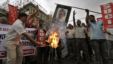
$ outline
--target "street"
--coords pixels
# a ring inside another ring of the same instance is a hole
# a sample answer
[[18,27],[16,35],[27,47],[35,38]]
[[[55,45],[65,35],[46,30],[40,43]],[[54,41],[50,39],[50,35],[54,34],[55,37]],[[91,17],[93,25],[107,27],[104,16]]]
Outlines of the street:
[[[63,59],[60,61],[55,61],[52,63],[48,63],[51,64],[77,64],[75,60],[73,59],[65,59],[67,58]],[[25,61],[25,58],[23,64],[36,64],[36,60],[35,62],[33,58],[32,60],[33,57],[26,57],[27,59]],[[109,59],[109,63],[107,64],[113,64],[113,59]],[[85,62],[81,60],[80,64],[88,64],[86,63]],[[6,64],[1,60],[0,60],[0,64]],[[92,62],[89,63],[91,64],[95,64],[93,60]]]
[[[72,58],[73,59],[65,58],[63,59],[60,60],[62,61],[55,60],[57,61],[52,61],[52,63],[49,62],[49,64],[77,64],[76,60]],[[28,59],[25,60],[24,58],[25,63],[24,61],[23,64],[36,64],[36,61],[32,59],[34,57],[25,57]],[[95,64],[96,64],[95,61],[94,57],[93,57],[89,64]],[[82,61],[81,59],[79,64],[87,64],[89,63],[86,63],[83,59]],[[113,59],[109,59],[108,62],[108,64],[113,64]]]

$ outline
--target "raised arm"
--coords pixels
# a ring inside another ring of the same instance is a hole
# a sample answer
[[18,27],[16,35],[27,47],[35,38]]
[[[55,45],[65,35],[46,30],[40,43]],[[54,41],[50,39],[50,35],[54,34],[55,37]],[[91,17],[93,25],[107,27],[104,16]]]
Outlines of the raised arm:
[[75,18],[75,14],[76,14],[74,9],[73,14],[73,23],[74,27],[76,27]]
[[87,9],[85,9],[86,15],[85,21],[86,21],[87,26],[90,26],[89,19],[90,21],[89,14],[89,10]]

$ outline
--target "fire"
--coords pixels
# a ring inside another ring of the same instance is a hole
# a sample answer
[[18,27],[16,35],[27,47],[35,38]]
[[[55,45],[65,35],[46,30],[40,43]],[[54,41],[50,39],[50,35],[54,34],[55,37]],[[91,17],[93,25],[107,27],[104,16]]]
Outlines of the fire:
[[51,47],[53,48],[57,48],[58,47],[59,39],[59,34],[56,32],[52,32],[49,37],[48,39],[48,43],[49,42]]

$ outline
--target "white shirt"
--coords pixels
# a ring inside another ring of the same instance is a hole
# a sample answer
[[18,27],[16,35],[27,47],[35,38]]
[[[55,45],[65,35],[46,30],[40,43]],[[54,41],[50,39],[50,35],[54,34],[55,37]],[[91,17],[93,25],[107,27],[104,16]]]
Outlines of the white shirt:
[[[19,44],[22,33],[26,32],[23,22],[21,20],[17,19],[14,23],[9,29],[8,33],[6,35],[5,42],[7,43],[9,41],[13,41],[13,43],[11,44]],[[14,43],[14,42],[15,42],[16,43]]]
[[68,32],[66,36],[68,38],[74,38],[75,31],[74,28],[72,29],[67,29]]
[[76,27],[75,30],[75,38],[85,38],[86,37],[85,34],[85,27]]

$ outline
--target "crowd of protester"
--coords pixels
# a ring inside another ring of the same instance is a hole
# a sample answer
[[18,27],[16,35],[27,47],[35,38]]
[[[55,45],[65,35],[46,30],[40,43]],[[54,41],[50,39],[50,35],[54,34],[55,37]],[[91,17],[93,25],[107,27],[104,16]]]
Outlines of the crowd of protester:
[[[52,24],[48,29],[45,29],[43,23],[38,19],[40,18],[35,17],[34,22],[32,26],[29,24],[26,26],[29,26],[30,25],[30,27],[36,28],[36,32],[34,34],[34,38],[32,38],[26,33],[25,28],[25,24],[27,20],[27,15],[23,13],[19,14],[19,17],[14,23],[11,27],[7,34],[6,33],[6,37],[4,40],[5,45],[4,46],[7,52],[7,59],[6,63],[9,64],[22,64],[22,59],[23,61],[23,64],[30,64],[30,60],[33,64],[51,64],[55,61],[57,61],[60,63],[62,63],[62,60],[65,59],[73,59],[76,63],[74,64],[82,64],[80,63],[84,61],[84,63],[89,64],[93,63],[96,64],[113,64],[109,62],[109,60],[113,60],[113,47],[112,42],[113,44],[113,39],[112,39],[108,42],[107,42],[105,34],[107,34],[112,37],[113,35],[113,34],[107,31],[108,30],[103,30],[103,23],[100,21],[96,21],[94,15],[89,15],[89,10],[87,9],[85,10],[86,14],[86,24],[82,23],[82,21],[81,20],[77,20],[77,22],[75,22],[75,18],[76,14],[74,10],[73,15],[73,24],[69,24],[66,26],[64,22],[60,21],[59,20],[60,19],[55,20]],[[19,43],[21,35],[23,35],[27,37],[27,39],[31,41],[32,45],[33,45],[37,48],[35,56],[33,56],[25,57],[24,60],[23,59],[22,51],[21,50],[21,46]],[[51,34],[51,30],[52,31],[58,32],[60,39],[58,45],[58,47],[54,49],[50,46],[49,47],[50,42],[47,41],[50,34]],[[107,44],[109,43],[110,45]],[[59,23],[57,22],[59,21]]]

